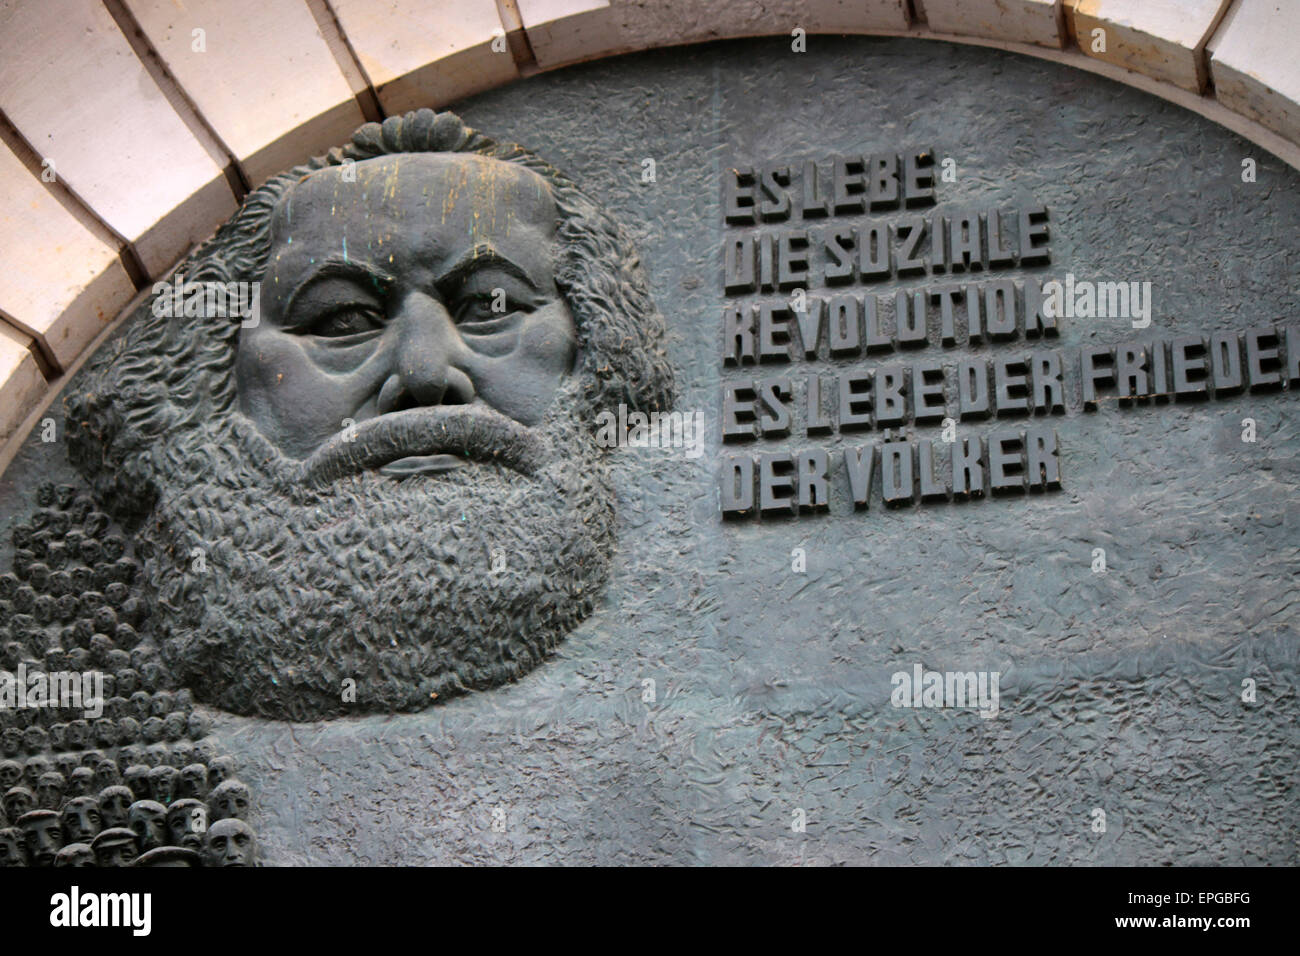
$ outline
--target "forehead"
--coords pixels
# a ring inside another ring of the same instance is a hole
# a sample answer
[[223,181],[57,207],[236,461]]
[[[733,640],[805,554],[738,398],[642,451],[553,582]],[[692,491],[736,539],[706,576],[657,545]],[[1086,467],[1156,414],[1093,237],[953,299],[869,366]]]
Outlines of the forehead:
[[462,235],[471,240],[498,239],[517,231],[554,231],[556,211],[549,185],[540,175],[522,166],[473,154],[435,153],[394,154],[360,162],[350,167],[330,167],[314,172],[298,183],[278,204],[272,224],[273,242],[287,244],[334,239],[343,231],[386,242],[417,238],[442,231]]

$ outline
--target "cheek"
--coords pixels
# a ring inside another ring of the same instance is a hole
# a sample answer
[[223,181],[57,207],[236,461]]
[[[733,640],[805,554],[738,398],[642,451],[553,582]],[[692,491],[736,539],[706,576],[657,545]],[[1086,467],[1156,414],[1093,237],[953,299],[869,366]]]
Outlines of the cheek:
[[558,385],[571,370],[577,350],[573,321],[567,308],[561,303],[556,303],[533,314],[525,327],[521,329],[516,347],[510,354],[489,360],[478,377],[478,390],[485,402],[522,424],[534,426],[544,419]]
[[256,334],[241,340],[237,356],[237,384],[241,405],[246,412],[256,417],[268,411],[274,412],[286,403],[288,396],[308,383],[311,370],[300,350],[285,336],[269,332]]
[[531,323],[520,340],[520,350],[540,366],[545,366],[551,374],[562,376],[571,370],[577,350],[575,323],[567,306],[561,300],[537,313],[535,322]]
[[343,427],[342,421],[354,412],[360,403],[352,388],[350,378],[330,374],[311,360],[293,336],[270,329],[241,340],[237,358],[237,385],[241,411],[257,425],[264,435],[291,457],[304,457]]

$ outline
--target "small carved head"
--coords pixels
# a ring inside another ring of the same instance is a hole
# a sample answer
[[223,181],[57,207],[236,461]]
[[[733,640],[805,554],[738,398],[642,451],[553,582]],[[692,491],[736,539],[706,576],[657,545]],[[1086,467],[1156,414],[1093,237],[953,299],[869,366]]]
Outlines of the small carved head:
[[47,809],[37,809],[29,812],[18,818],[17,823],[19,828],[23,833],[29,859],[34,866],[47,867],[52,865],[56,854],[63,845],[62,831],[59,816],[55,811]]
[[0,867],[21,867],[27,864],[25,844],[22,832],[19,828],[11,826],[0,830]]
[[236,779],[231,778],[226,780],[213,789],[207,798],[212,820],[237,819],[246,820],[251,806],[251,795],[247,785]]
[[250,867],[255,865],[257,850],[256,838],[254,832],[243,820],[228,818],[213,823],[208,829],[204,846],[204,856],[206,864],[211,867]]
[[114,785],[103,789],[99,794],[97,802],[100,810],[102,826],[106,829],[126,827],[129,821],[129,809],[134,800],[133,793],[124,785]]
[[62,802],[66,781],[62,774],[54,770],[42,774],[37,782],[36,791],[37,805],[43,809],[58,810]]
[[115,867],[126,866],[132,863],[139,853],[136,836],[132,829],[121,827],[104,829],[91,843],[99,867]]
[[152,800],[165,805],[170,804],[175,797],[177,784],[179,779],[179,771],[174,767],[166,765],[152,767],[148,776],[148,784]]
[[132,804],[128,812],[129,827],[135,833],[139,850],[144,852],[167,844],[166,809],[162,804],[152,800],[141,800]]
[[176,801],[167,811],[167,826],[171,845],[201,850],[208,827],[208,812],[206,807],[200,800],[188,798]]
[[89,796],[103,787],[96,787],[95,772],[85,767],[75,767],[71,772],[68,778],[68,785],[64,795],[71,798]]
[[32,790],[23,785],[16,785],[5,792],[2,801],[6,819],[16,822],[20,817],[34,809],[36,805],[36,799]]
[[56,853],[53,865],[57,867],[93,867],[97,866],[95,855],[91,846],[86,843],[72,843],[66,845]]
[[208,782],[208,769],[203,763],[192,763],[187,765],[181,770],[179,792],[184,797],[205,801],[209,795],[210,789]]
[[86,796],[73,798],[65,805],[60,814],[61,826],[65,843],[90,843],[102,828],[102,816],[96,798]]

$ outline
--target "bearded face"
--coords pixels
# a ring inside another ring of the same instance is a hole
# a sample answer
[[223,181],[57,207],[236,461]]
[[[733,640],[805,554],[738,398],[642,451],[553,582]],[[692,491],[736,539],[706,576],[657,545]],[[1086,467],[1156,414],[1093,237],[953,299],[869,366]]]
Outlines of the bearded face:
[[[555,282],[557,209],[545,180],[527,168],[477,156],[418,154],[381,157],[348,168],[334,167],[315,172],[280,201],[271,225],[271,254],[262,283],[262,319],[240,335],[237,376],[240,408],[282,453],[304,462],[305,477],[320,478],[319,469],[351,464],[399,477],[458,468],[465,458],[442,433],[466,420],[484,431],[501,431],[502,454],[527,438],[521,426],[540,425],[562,379],[573,369],[577,343],[573,317]],[[434,448],[444,439],[454,447]]]
[[613,497],[601,451],[578,417],[584,386],[573,315],[556,282],[558,210],[546,180],[522,166],[473,155],[408,153],[318,170],[285,194],[274,211],[257,323],[241,329],[234,364],[239,407],[176,430],[153,449],[151,463],[157,499],[138,536],[166,657],[201,698],[229,710],[302,720],[357,711],[416,710],[452,693],[498,684],[531,670],[586,613],[606,574],[613,543]]
[[[629,236],[568,178],[522,147],[497,143],[448,113],[421,110],[360,127],[348,145],[269,180],[181,268],[188,282],[204,282],[259,308],[240,322],[220,310],[158,309],[160,293],[86,370],[83,385],[65,396],[70,459],[134,536],[148,618],[132,656],[140,680],[119,673],[119,696],[177,679],[208,703],[236,712],[294,719],[419,709],[454,693],[498,685],[529,671],[587,614],[606,577],[614,542],[614,494],[592,424],[601,409],[668,410],[673,377],[663,349],[664,327]],[[217,784],[220,760],[195,751]]]

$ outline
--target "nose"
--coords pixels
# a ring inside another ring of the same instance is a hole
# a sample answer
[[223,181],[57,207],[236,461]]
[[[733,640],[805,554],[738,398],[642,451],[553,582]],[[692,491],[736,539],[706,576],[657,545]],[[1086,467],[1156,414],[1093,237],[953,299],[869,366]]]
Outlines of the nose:
[[466,404],[472,401],[475,393],[471,379],[460,366],[465,350],[446,306],[433,297],[417,291],[409,293],[391,321],[397,324],[399,333],[391,371],[381,388],[376,409],[382,414],[407,408],[447,404]]

